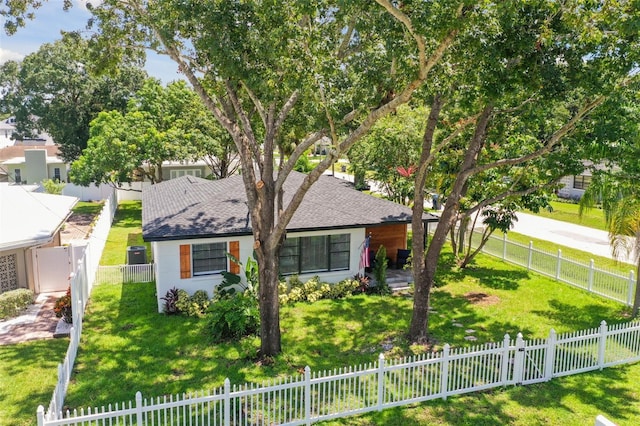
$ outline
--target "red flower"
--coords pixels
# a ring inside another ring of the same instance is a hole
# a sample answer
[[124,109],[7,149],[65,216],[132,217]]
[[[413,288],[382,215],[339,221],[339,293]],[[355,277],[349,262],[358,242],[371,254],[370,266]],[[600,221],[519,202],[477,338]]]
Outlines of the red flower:
[[416,170],[416,166],[412,165],[411,165],[407,168],[405,168],[401,166],[397,167],[397,170],[400,175],[407,178],[411,176]]

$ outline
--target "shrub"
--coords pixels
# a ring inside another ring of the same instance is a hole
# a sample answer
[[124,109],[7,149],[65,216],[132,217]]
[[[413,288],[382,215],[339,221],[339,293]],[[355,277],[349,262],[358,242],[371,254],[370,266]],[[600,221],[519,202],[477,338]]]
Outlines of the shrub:
[[172,289],[168,290],[165,296],[160,299],[164,301],[164,305],[163,310],[165,314],[170,315],[174,315],[180,313],[177,306],[178,296],[178,290],[175,286]]
[[370,288],[370,292],[373,293],[386,295],[392,293],[391,289],[386,280],[387,271],[387,267],[386,248],[381,245],[376,253],[375,260],[375,264],[373,269],[373,273],[376,281],[376,285]]
[[189,306],[191,302],[189,294],[183,289],[178,289],[177,292],[176,308],[180,314],[188,314]]
[[189,299],[186,309],[181,312],[187,316],[198,317],[202,317],[206,313],[208,308],[210,304],[210,300],[207,292],[203,290],[197,290]]
[[325,297],[331,299],[338,299],[350,296],[354,293],[359,286],[359,282],[353,279],[346,279],[335,284],[331,285]]
[[17,316],[23,310],[34,302],[34,294],[31,290],[25,289],[17,289],[15,290],[11,290],[0,294],[0,319],[5,319]]
[[218,299],[210,305],[206,315],[207,321],[207,329],[210,332],[214,342],[239,339],[245,336],[255,334],[259,331],[260,323],[260,319],[257,299],[241,293],[234,294],[236,295]]
[[62,318],[64,322],[68,323],[72,323],[73,320],[72,311],[71,288],[69,287],[65,295],[57,299],[54,306],[54,311],[57,318]]

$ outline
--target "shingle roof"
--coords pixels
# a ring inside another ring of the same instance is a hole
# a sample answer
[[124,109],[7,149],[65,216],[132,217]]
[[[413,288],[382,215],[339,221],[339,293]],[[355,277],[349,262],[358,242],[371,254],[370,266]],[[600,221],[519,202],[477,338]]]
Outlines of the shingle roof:
[[[143,236],[146,241],[155,241],[251,234],[251,224],[242,177],[236,175],[222,180],[208,180],[187,176],[163,182],[144,189],[142,198],[143,212]],[[365,194],[354,189],[351,183],[329,176],[323,176],[310,188],[286,229],[290,231],[349,228],[372,226],[388,223],[411,223],[411,208]],[[285,184],[285,204],[303,179],[304,175],[293,172]],[[437,217],[426,214],[422,218],[428,221],[437,221]]]

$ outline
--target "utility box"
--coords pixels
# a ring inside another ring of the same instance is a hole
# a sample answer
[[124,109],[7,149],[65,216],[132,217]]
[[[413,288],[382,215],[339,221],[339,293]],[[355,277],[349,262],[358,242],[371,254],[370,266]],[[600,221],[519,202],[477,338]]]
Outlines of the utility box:
[[131,265],[140,264],[147,264],[146,247],[144,246],[129,246],[127,249],[127,264]]

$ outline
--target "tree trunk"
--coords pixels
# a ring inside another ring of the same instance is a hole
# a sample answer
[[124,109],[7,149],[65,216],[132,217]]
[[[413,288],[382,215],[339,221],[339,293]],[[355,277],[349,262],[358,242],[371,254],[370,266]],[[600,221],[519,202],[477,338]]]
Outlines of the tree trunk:
[[261,250],[262,254],[258,256],[259,268],[259,291],[260,317],[261,321],[260,330],[261,343],[260,352],[260,357],[275,356],[281,351],[281,335],[279,321],[278,274],[279,252],[270,250]]
[[[490,119],[493,108],[489,104],[484,109],[477,122],[474,136],[467,149],[463,163],[455,180],[434,234],[424,257],[424,264],[414,261],[413,269],[414,277],[414,297],[413,312],[409,332],[409,340],[416,343],[424,343],[428,341],[428,313],[431,289],[436,275],[438,262],[441,251],[446,241],[447,235],[457,218],[459,207],[459,202],[465,189],[467,181],[486,138],[486,129]],[[418,228],[416,224],[416,214],[422,216],[423,206],[418,205],[418,201],[423,201],[424,181],[420,182],[417,176],[416,181],[416,202],[413,209],[412,229],[414,233],[412,246],[416,253],[422,253],[417,244],[422,244],[422,239],[418,241],[415,232]],[[423,142],[423,150],[420,167],[422,168],[425,156],[424,148],[428,145]],[[429,130],[431,119],[426,126]]]

